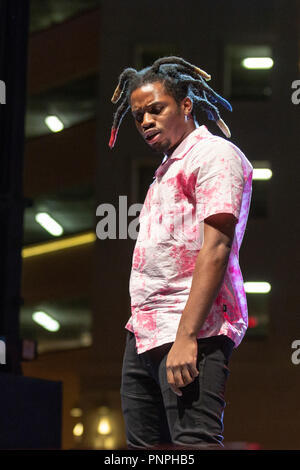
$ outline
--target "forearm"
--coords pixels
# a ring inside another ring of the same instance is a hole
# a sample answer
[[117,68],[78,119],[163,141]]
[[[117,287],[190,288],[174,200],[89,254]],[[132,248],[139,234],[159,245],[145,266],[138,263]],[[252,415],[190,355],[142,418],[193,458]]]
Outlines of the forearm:
[[213,249],[202,249],[198,255],[194,271],[190,293],[180,321],[177,333],[177,337],[182,336],[187,336],[195,338],[203,325],[210,311],[224,279],[230,253],[230,246],[222,245]]

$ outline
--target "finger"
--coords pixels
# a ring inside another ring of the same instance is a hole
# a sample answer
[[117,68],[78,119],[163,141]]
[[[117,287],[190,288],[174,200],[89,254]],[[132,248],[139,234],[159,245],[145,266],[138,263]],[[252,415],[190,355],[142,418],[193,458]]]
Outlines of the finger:
[[190,373],[193,378],[196,378],[199,374],[199,372],[195,364],[196,363],[190,363],[188,366]]
[[182,393],[178,387],[176,386],[173,371],[171,368],[167,368],[167,380],[169,385],[171,389],[176,395],[181,396],[182,396]]
[[184,383],[185,384],[181,386],[186,386],[192,382],[194,381],[195,377],[187,366],[181,370],[182,379]]
[[173,384],[169,384],[172,391],[178,396],[182,396],[182,393],[180,389],[174,385]]
[[167,376],[167,382],[170,384],[168,385],[175,384],[174,380],[173,373],[172,369],[169,367],[166,368]]
[[182,369],[181,367],[177,367],[173,369],[173,373],[175,386],[179,388],[179,387],[183,387],[185,386],[185,382],[183,377],[182,374]]

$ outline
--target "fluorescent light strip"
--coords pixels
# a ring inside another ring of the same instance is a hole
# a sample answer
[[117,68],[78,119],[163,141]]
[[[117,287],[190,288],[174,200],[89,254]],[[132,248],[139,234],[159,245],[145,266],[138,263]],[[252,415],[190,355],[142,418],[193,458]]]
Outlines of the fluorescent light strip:
[[63,234],[63,230],[62,226],[53,219],[48,213],[44,212],[40,212],[35,215],[35,220],[49,233],[54,236],[60,236]]
[[249,58],[244,58],[242,61],[242,66],[247,69],[257,69],[255,70],[262,69],[270,69],[273,67],[274,63],[273,59],[269,57],[247,57]]
[[96,238],[96,234],[93,232],[89,232],[84,234],[65,238],[58,240],[48,242],[34,245],[23,248],[22,253],[22,258],[27,258],[57,251],[74,247],[91,243],[95,242]]
[[42,311],[36,311],[32,316],[33,320],[48,331],[55,332],[59,330],[60,326],[59,322],[46,313]]
[[272,178],[272,172],[270,169],[266,168],[254,168],[253,171],[253,180],[268,180]]
[[59,132],[63,130],[64,128],[64,126],[62,122],[58,117],[54,115],[50,115],[45,118],[45,122],[48,128],[53,132]]
[[246,293],[266,294],[270,292],[271,288],[271,285],[267,282],[245,282],[244,285]]

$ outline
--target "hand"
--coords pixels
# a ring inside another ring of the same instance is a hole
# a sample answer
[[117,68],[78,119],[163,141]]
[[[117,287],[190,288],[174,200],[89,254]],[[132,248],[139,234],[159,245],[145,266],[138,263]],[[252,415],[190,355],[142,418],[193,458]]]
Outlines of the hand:
[[182,391],[178,388],[186,386],[192,382],[198,376],[199,372],[196,367],[197,356],[198,348],[197,339],[186,336],[177,337],[168,354],[166,364],[167,376],[167,380],[171,388],[176,395],[182,396]]

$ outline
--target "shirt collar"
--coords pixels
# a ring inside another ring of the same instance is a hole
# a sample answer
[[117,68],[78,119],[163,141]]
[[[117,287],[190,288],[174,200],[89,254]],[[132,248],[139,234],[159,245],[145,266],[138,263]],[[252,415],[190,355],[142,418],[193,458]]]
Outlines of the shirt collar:
[[155,173],[155,177],[157,176],[161,176],[166,170],[172,162],[174,160],[178,160],[183,158],[191,149],[197,142],[212,135],[208,130],[206,126],[203,125],[198,127],[193,131],[183,140],[169,157],[165,155],[161,164],[157,169]]
[[183,158],[186,154],[196,143],[202,139],[203,139],[212,135],[208,130],[206,126],[204,125],[203,125],[198,127],[187,136],[178,146],[174,151],[169,158],[170,159],[179,159]]

